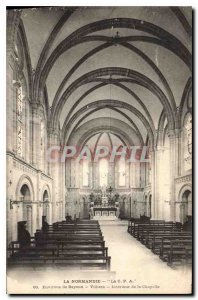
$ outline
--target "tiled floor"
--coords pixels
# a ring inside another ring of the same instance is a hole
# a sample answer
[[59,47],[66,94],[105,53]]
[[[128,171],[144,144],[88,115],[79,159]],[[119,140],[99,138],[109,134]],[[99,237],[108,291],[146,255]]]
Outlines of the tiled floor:
[[[107,222],[104,221],[100,223],[106,244],[109,250],[109,254],[111,257],[111,270],[116,272],[116,277],[122,279],[129,278],[139,285],[149,285],[149,288],[143,288],[144,291],[156,292],[160,290],[160,293],[189,293],[191,288],[191,268],[182,267],[175,269],[170,268],[167,264],[160,260],[158,256],[153,254],[152,252],[130,235],[127,231],[127,224],[125,221]],[[160,288],[150,288],[156,285],[160,286]]]

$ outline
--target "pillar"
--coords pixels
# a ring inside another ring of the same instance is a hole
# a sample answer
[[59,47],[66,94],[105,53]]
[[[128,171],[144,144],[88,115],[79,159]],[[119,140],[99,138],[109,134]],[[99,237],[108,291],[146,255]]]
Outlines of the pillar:
[[175,134],[174,130],[169,130],[168,137],[169,135],[170,143],[170,219],[173,221],[175,221],[175,199],[175,175],[177,167],[177,165],[176,158],[177,160],[176,153],[176,143]]
[[[58,151],[55,153],[56,159],[56,161],[50,163],[50,172],[52,179],[53,177],[52,192],[52,224],[60,219],[60,212],[57,205],[56,206],[56,202],[60,202],[62,197],[61,198],[62,195],[60,191],[61,182],[60,173],[60,164],[61,166],[60,157],[60,151]],[[59,131],[57,130],[50,130],[49,133],[49,145],[50,147],[54,146],[58,146],[60,145],[59,136]]]

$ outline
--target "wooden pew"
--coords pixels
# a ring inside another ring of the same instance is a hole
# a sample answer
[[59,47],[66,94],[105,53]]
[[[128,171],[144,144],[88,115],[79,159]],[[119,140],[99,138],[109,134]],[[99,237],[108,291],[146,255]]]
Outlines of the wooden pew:
[[178,232],[177,231],[173,232],[169,232],[171,233],[165,232],[160,234],[155,232],[150,243],[148,247],[152,250],[153,253],[160,255],[160,250],[162,246],[163,242],[165,247],[165,243],[167,243],[166,238],[176,238],[174,239],[181,238],[190,238],[192,241],[192,238],[191,233],[182,232]]
[[191,262],[192,258],[192,239],[191,226],[192,222],[191,220],[187,222],[183,225],[177,222],[166,222],[162,220],[152,220],[143,222],[139,219],[131,219],[128,224],[128,232],[137,239],[148,248],[152,250],[156,254],[160,255],[160,258],[165,261],[171,266],[177,263],[187,263]]
[[181,228],[179,231],[178,228],[173,224],[175,223],[169,224],[171,223],[165,223],[160,225],[158,224],[157,226],[155,225],[141,226],[138,229],[137,235],[137,239],[141,241],[144,244],[148,244],[148,241],[151,234],[152,237],[152,234],[156,232],[161,233],[168,232],[181,231]]
[[176,237],[164,237],[162,240],[160,250],[160,258],[164,261],[168,263],[168,265],[172,266],[172,265],[177,263],[181,264],[183,262],[187,263],[191,258],[192,260],[192,237],[190,236],[180,236]]
[[22,267],[26,266],[29,268],[40,268],[52,265],[54,266],[65,267],[92,268],[96,268],[110,270],[110,256],[108,256],[108,249],[105,245],[104,239],[102,235],[98,221],[90,222],[91,221],[79,222],[75,222],[68,224],[65,222],[58,222],[49,227],[49,232],[36,231],[35,236],[35,241],[32,240],[31,247],[20,249],[16,242],[12,242],[11,246],[8,250],[11,254],[8,263],[9,267]]
[[111,258],[110,256],[94,255],[93,257],[89,255],[84,257],[83,258],[81,254],[79,256],[75,255],[76,256],[57,257],[51,256],[53,257],[44,257],[32,258],[32,259],[24,257],[20,259],[14,260],[9,260],[8,265],[9,268],[21,268],[23,269],[27,267],[29,269],[42,269],[46,267],[56,267],[65,269],[73,267],[72,268],[76,267],[82,269],[99,269],[106,270],[110,271],[110,262]]

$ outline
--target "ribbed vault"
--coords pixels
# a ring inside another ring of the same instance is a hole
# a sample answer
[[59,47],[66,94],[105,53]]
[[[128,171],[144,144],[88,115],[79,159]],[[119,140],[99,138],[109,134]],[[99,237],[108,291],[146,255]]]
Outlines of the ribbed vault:
[[[139,7],[95,8],[70,7],[57,9],[49,13],[47,7],[35,11],[23,10],[19,24],[21,44],[28,64],[28,87],[32,102],[43,102],[47,109],[48,126],[51,131],[60,129],[62,141],[67,142],[76,130],[91,120],[101,116],[113,118],[114,113],[120,121],[125,123],[139,138],[141,144],[146,143],[147,137],[153,146],[161,140],[160,133],[165,122],[170,130],[180,127],[182,106],[191,89],[191,27],[187,8],[152,8],[148,9]],[[40,20],[40,32],[30,25],[33,20]],[[35,37],[36,44],[32,48],[32,41]],[[169,24],[176,24],[177,30]],[[181,104],[178,114],[177,107]],[[170,64],[172,69],[170,74]]]

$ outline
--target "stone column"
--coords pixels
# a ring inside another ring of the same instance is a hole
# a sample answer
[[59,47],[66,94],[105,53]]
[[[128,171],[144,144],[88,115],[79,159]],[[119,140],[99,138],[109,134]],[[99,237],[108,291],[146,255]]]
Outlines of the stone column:
[[32,237],[33,233],[32,230],[33,228],[33,224],[32,207],[31,205],[27,205],[27,229]]
[[156,168],[155,166],[156,171],[155,182],[155,188],[156,192],[155,201],[155,218],[158,219],[163,219],[163,205],[164,197],[165,189],[164,191],[163,172],[163,164],[165,163],[163,160],[163,147],[159,146],[158,146],[156,151],[155,154],[156,158],[155,162]]
[[[61,201],[61,195],[62,195],[60,191],[61,182],[60,173],[60,150],[59,152],[58,150],[54,152],[54,159],[56,155],[56,161],[50,163],[50,169],[51,177],[53,178],[52,193],[52,223],[58,221],[60,216],[59,217],[59,212],[58,207],[55,203]],[[60,146],[59,135],[59,131],[57,130],[51,130],[51,131],[49,134],[49,146]]]
[[175,183],[175,175],[177,166],[176,159],[176,143],[175,134],[174,130],[170,130],[168,134],[170,141],[170,219],[173,221],[175,221]]
[[176,155],[175,160],[176,158],[175,166],[176,170],[175,171],[175,176],[178,177],[181,175],[181,145],[182,133],[181,129],[175,129],[175,157]]
[[151,192],[152,196],[151,209],[151,213],[152,219],[156,219],[156,203],[155,205],[156,187],[155,183],[156,177],[156,166],[155,162],[156,158],[155,155],[155,151],[154,149],[150,152],[151,160]]
[[41,160],[41,121],[43,113],[43,107],[38,103],[33,103],[31,107],[32,109],[31,123],[32,135],[32,164],[38,169],[40,168]]
[[62,200],[63,202],[61,216],[62,216],[62,220],[66,219],[65,218],[65,195],[66,191],[65,180],[65,163],[61,162],[61,166],[62,182],[62,190],[61,188],[62,196]]

